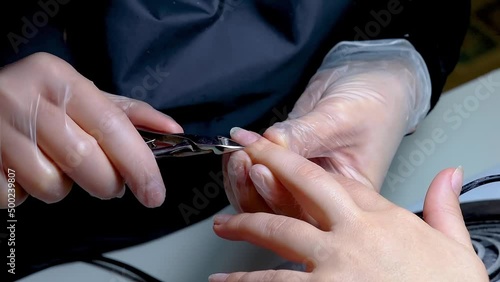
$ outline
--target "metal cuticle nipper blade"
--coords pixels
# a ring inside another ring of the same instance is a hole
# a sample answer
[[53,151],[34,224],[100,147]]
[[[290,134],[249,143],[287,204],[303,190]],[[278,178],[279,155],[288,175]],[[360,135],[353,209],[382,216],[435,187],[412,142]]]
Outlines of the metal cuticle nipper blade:
[[147,129],[138,128],[137,129],[154,154],[156,158],[175,157],[183,157],[199,155],[212,153],[215,154],[220,155],[244,149],[245,147],[226,137],[220,136],[214,137],[197,135],[180,133],[171,134],[158,132]]

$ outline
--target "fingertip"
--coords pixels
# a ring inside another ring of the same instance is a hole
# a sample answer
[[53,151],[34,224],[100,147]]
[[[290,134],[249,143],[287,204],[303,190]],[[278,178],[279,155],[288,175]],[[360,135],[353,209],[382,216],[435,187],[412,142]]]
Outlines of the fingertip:
[[160,112],[166,120],[164,121],[165,129],[163,129],[167,132],[176,133],[184,133],[184,130],[181,125],[177,122],[171,117],[170,116]]
[[208,277],[208,281],[211,282],[222,282],[226,281],[226,280],[229,276],[229,274],[221,273],[215,273],[217,274],[213,274]]
[[433,190],[437,188],[440,188],[444,186],[450,188],[452,185],[452,177],[455,172],[456,172],[457,168],[447,168],[445,169],[440,171],[433,179],[429,187],[429,191]]
[[153,187],[149,187],[149,191],[144,201],[145,206],[151,208],[155,208],[159,207],[164,203],[166,196],[166,190],[164,186],[162,185],[154,185]]
[[166,127],[165,132],[174,133],[184,133],[184,129],[179,124],[175,122],[176,123],[168,124]]
[[153,176],[149,176],[148,179],[142,181],[136,182],[130,185],[127,185],[141,204],[148,208],[155,208],[159,207],[164,203],[166,196],[166,190],[160,175],[160,180]]
[[233,127],[230,131],[230,135],[233,140],[239,143],[244,146],[248,146],[252,144],[262,138],[259,134],[237,127]]
[[40,200],[47,204],[52,204],[57,203],[64,199],[67,195],[68,196],[71,190],[71,187],[70,187],[66,189],[56,190],[52,191],[52,193],[46,193],[43,198],[39,196],[39,200]]
[[126,185],[123,185],[122,189],[121,190],[116,196],[116,198],[123,198],[124,194],[125,195],[127,187],[126,189]]
[[432,227],[447,236],[469,247],[472,247],[469,234],[464,222],[463,215],[460,206],[459,195],[462,187],[463,169],[459,167],[457,168],[449,168],[442,171],[435,177],[430,186],[425,198],[423,214],[425,221]]
[[226,223],[231,219],[233,218],[233,215],[225,214],[218,214],[213,217],[213,224],[214,226],[218,226],[222,225]]
[[434,198],[439,198],[443,195],[447,195],[450,191],[454,193],[453,194],[458,196],[460,193],[462,185],[463,173],[463,168],[459,167],[453,168],[447,168],[440,171],[432,180],[426,195],[426,199],[430,197],[430,201]]

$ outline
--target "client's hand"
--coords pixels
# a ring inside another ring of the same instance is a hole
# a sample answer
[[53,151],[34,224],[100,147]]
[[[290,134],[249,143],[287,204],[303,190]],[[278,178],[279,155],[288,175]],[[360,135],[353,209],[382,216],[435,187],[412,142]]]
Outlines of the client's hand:
[[218,236],[229,240],[246,241],[271,250],[291,261],[307,264],[307,273],[288,270],[270,270],[246,273],[218,274],[210,276],[209,281],[287,281],[489,281],[484,265],[475,253],[460,210],[458,195],[462,185],[463,173],[461,169],[447,169],[439,173],[430,186],[425,200],[424,213],[425,221],[408,211],[388,201],[372,189],[368,189],[359,182],[340,175],[327,172],[318,165],[265,139],[254,135],[253,139],[259,139],[245,149],[253,164],[249,173],[253,181],[265,185],[280,185],[290,192],[301,208],[317,222],[316,226],[301,220],[279,215],[263,213],[215,216],[214,230]]

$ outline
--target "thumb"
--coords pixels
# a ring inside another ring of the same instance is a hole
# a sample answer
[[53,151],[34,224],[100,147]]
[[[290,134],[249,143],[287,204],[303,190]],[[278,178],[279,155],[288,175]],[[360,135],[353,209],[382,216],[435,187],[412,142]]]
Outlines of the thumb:
[[423,213],[424,219],[429,225],[454,240],[468,247],[472,248],[470,235],[465,225],[462,213],[460,207],[459,196],[461,191],[463,180],[463,169],[460,167],[456,169],[447,169],[440,172],[433,180],[427,193],[425,200]]
[[299,97],[292,110],[288,115],[288,119],[282,122],[278,122],[266,130],[262,136],[274,143],[286,148],[306,158],[321,157],[323,153],[332,151],[332,141],[328,142],[329,136],[325,133],[337,131],[333,128],[337,123],[329,121],[334,117],[328,112],[336,112],[329,108],[330,103],[322,103],[321,99],[323,95],[327,90],[331,82],[331,76],[330,72],[322,72],[317,74],[312,78],[303,94]]
[[282,122],[276,123],[265,131],[263,136],[272,142],[288,149],[306,158],[330,157],[333,152],[345,143],[348,140],[343,140],[336,135],[343,131],[338,128],[342,123],[337,123],[333,121],[334,117],[316,109],[300,117],[293,119],[288,119]]

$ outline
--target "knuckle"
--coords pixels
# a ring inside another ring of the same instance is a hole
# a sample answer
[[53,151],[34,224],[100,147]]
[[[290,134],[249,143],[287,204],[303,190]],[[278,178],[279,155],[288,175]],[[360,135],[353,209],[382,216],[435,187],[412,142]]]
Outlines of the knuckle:
[[441,214],[448,215],[453,217],[457,217],[462,218],[462,214],[460,208],[455,203],[445,202],[446,203],[442,203],[439,205],[430,205],[428,206],[424,209],[423,214],[424,218],[437,214]]
[[440,205],[439,208],[438,212],[457,218],[462,218],[462,214],[460,210],[460,208],[457,203],[445,202]]
[[302,162],[294,167],[292,171],[293,174],[298,176],[299,177],[313,181],[318,181],[324,177],[325,175],[325,171],[309,162]]
[[264,137],[272,142],[282,146],[286,147],[286,144],[284,144],[284,130],[282,130],[283,126],[282,122],[277,122],[279,123],[276,123],[272,126],[266,129],[264,133],[263,132],[263,137]]
[[239,282],[244,281],[243,278],[244,280],[244,275],[242,275],[239,273],[231,273],[225,280],[225,282]]
[[89,136],[79,138],[65,148],[66,152],[65,161],[67,166],[71,168],[77,168],[80,164],[84,163],[85,158],[92,155],[92,153],[96,151],[99,146],[97,142],[94,138]]
[[31,55],[27,58],[28,62],[36,69],[42,70],[46,74],[53,76],[60,76],[64,74],[67,69],[66,63],[61,59],[51,54],[44,52],[39,52]]
[[282,278],[287,278],[282,275],[280,275],[278,271],[274,270],[270,270],[265,272],[262,278],[262,281],[270,281],[268,282],[275,281],[279,281],[281,277]]
[[100,121],[99,126],[100,130],[105,133],[110,133],[123,129],[123,123],[128,121],[128,118],[125,112],[121,109],[117,107],[111,107],[111,109],[103,113]]
[[272,219],[267,221],[264,225],[264,229],[269,238],[280,238],[282,234],[288,230],[293,223],[294,222],[289,222],[287,218],[283,217],[273,217]]
[[153,107],[145,102],[133,99],[127,98],[124,99],[121,99],[118,104],[122,111],[127,115],[132,112],[139,108],[151,108]]

